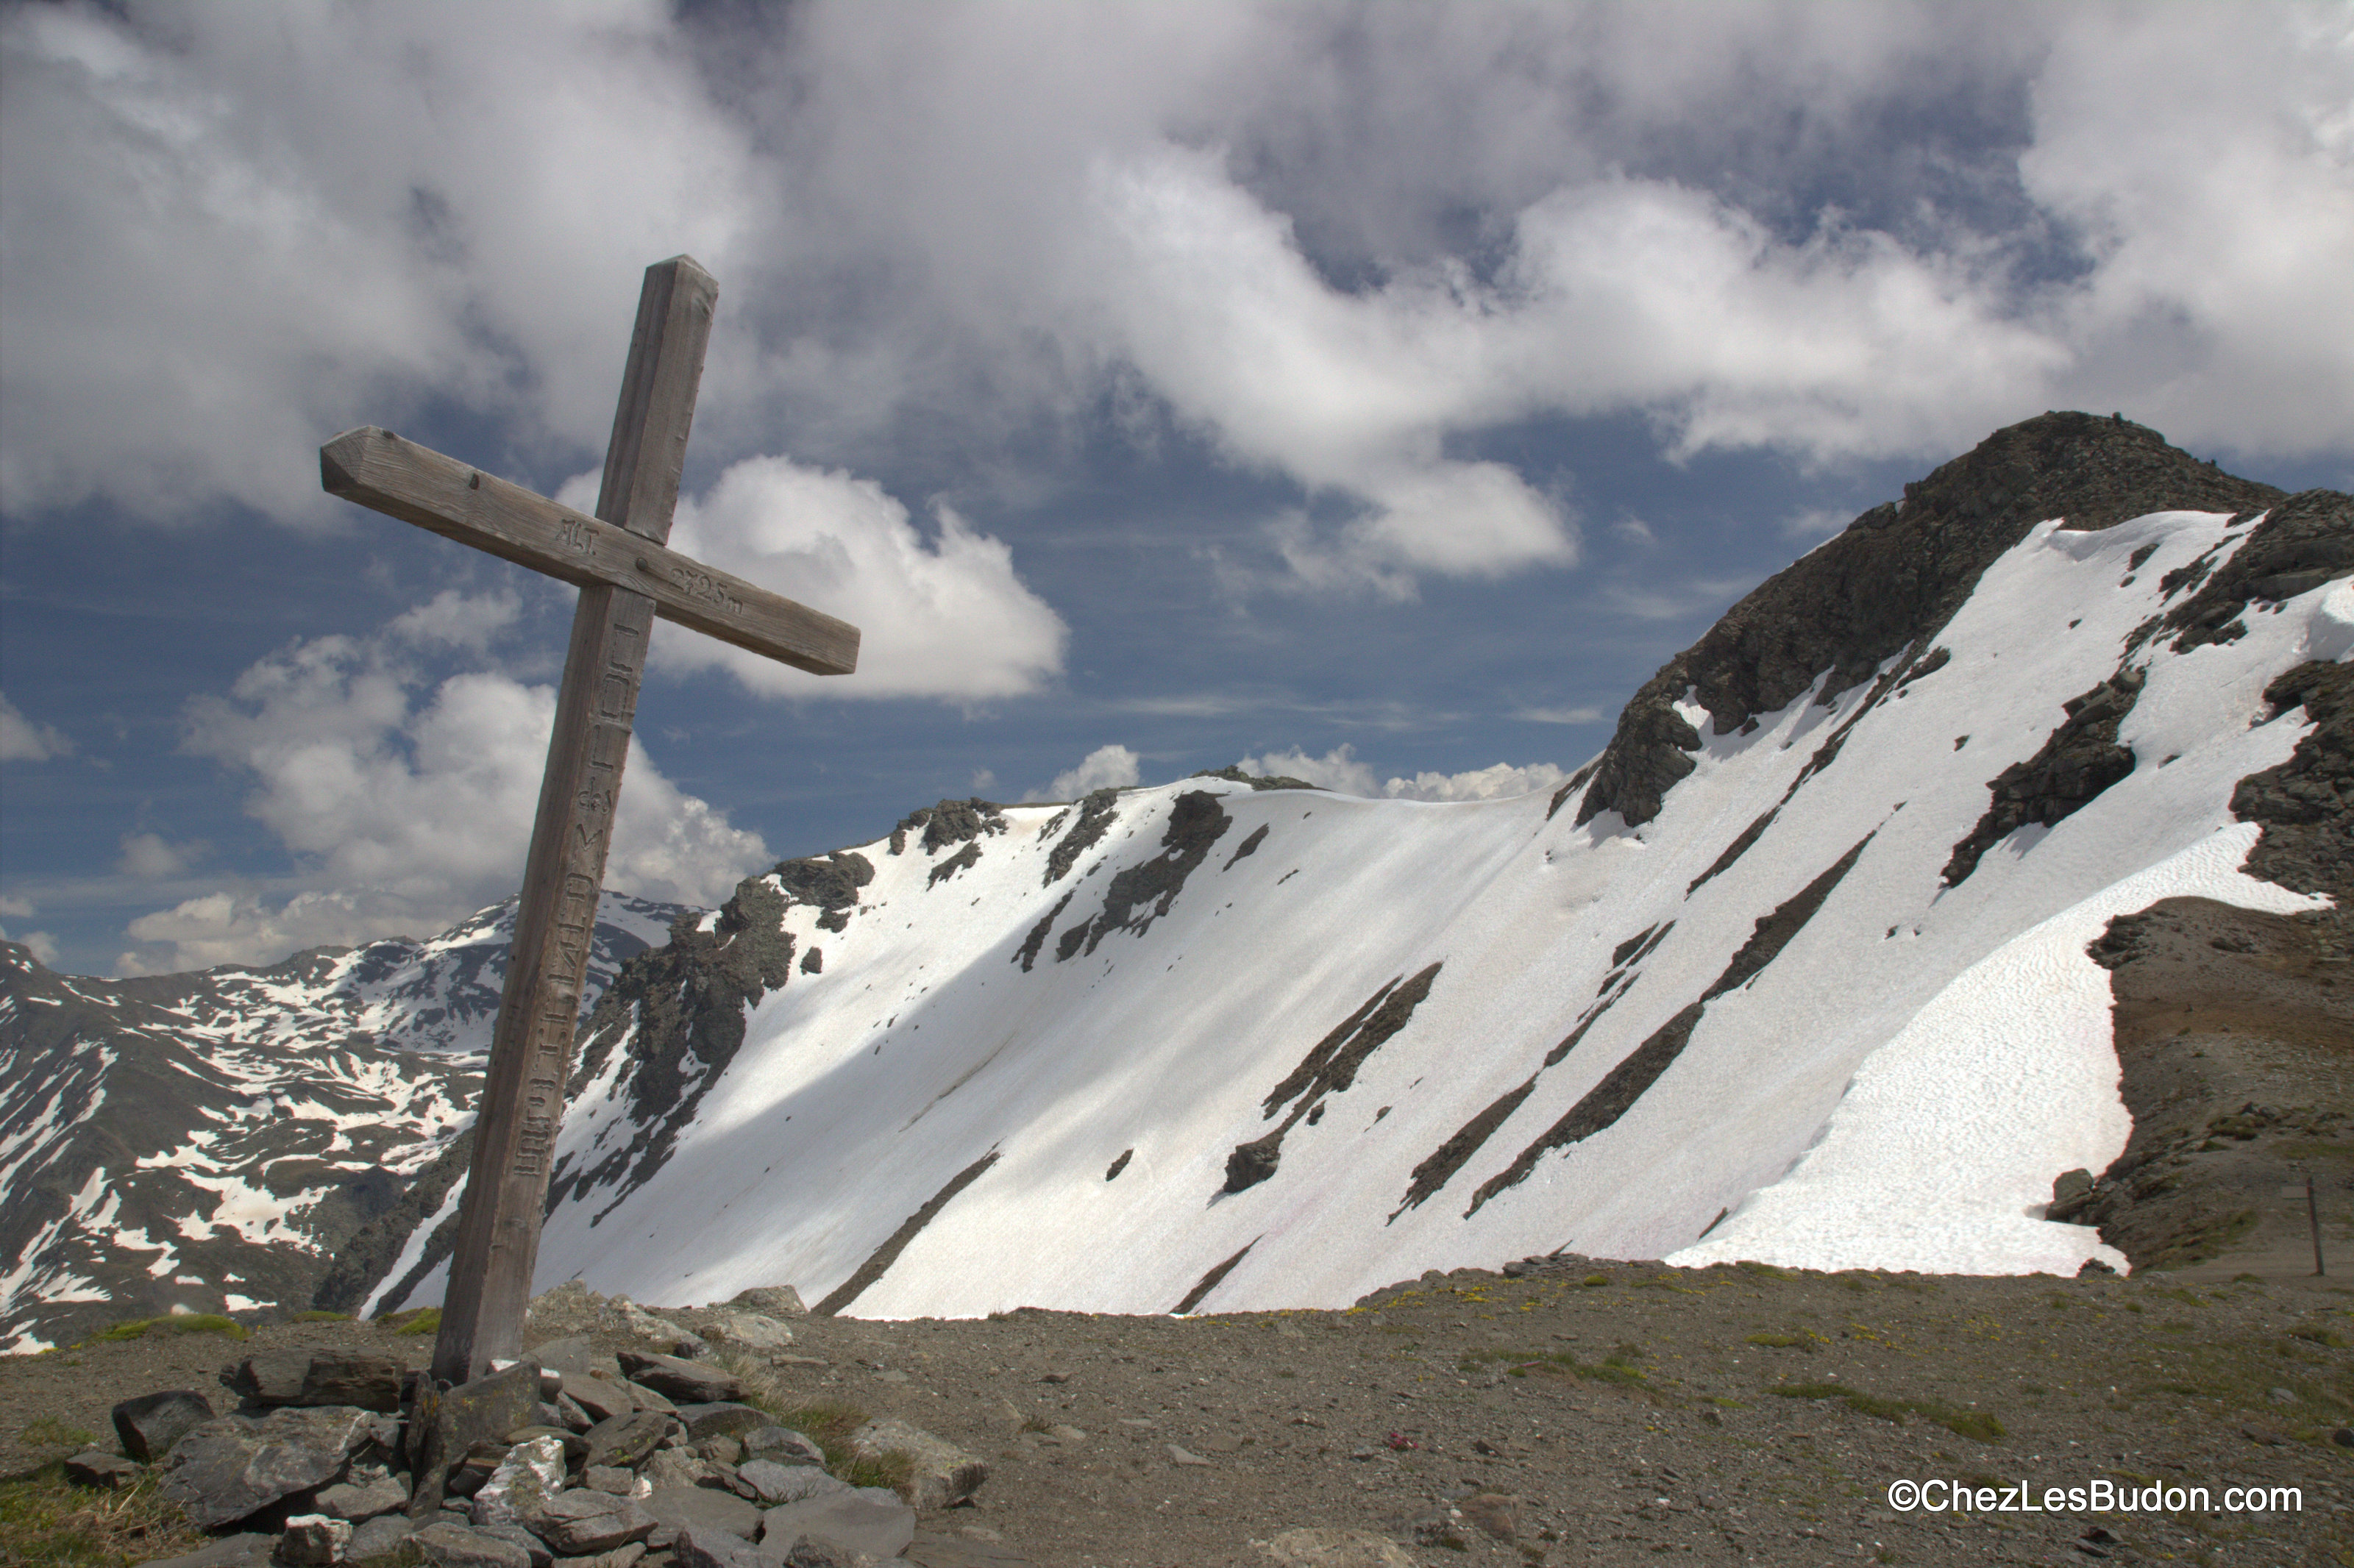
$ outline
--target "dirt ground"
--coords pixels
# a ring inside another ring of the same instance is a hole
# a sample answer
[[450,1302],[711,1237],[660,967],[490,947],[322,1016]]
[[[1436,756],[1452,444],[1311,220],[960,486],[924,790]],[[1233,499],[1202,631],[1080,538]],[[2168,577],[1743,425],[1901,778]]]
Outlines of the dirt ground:
[[[1040,1568],[1206,1568],[1271,1562],[1260,1544],[1294,1527],[1380,1531],[1421,1564],[1649,1563],[1670,1554],[1721,1563],[2083,1563],[2093,1560],[2354,1564],[2354,1257],[2343,1277],[2190,1283],[2165,1275],[2077,1279],[1786,1274],[1754,1266],[1691,1272],[1570,1259],[1516,1278],[1469,1271],[1426,1280],[1358,1310],[1167,1319],[1023,1312],[966,1321],[796,1320],[795,1357],[771,1374],[788,1398],[836,1398],[907,1419],[983,1456],[992,1469],[977,1505],[927,1516],[920,1539]],[[0,1360],[0,1474],[20,1471],[58,1451],[26,1433],[105,1432],[113,1401],[165,1387],[218,1392],[212,1374],[235,1353],[293,1343],[396,1347],[421,1364],[430,1342],[366,1323],[261,1327],[243,1348],[202,1333]],[[1893,1509],[1887,1489],[1900,1478],[1995,1489],[2207,1487],[2209,1510],[2019,1512],[1998,1492],[1969,1511]],[[2225,1488],[2298,1488],[2295,1505],[2223,1512]]]

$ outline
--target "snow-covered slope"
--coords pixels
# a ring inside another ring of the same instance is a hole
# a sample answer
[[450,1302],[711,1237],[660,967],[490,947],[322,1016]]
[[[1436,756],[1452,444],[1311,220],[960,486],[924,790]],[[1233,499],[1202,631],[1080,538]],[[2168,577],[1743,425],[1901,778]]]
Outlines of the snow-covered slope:
[[[1549,1252],[1973,1271],[2073,1270],[2090,1256],[2124,1266],[2092,1230],[2041,1220],[2056,1174],[2105,1166],[2126,1140],[2103,975],[2083,953],[2109,916],[2185,892],[2280,912],[2315,906],[2320,863],[2273,855],[2289,887],[2242,871],[2265,824],[2255,774],[2311,792],[2313,715],[2266,698],[2275,677],[2354,649],[2354,512],[2329,492],[2286,499],[2193,463],[2139,428],[2058,414],[2001,433],[1762,588],[1632,703],[1611,748],[1554,797],[1462,804],[1371,801],[1208,777],[1051,808],[942,802],[884,840],[751,882],[703,930],[629,966],[599,1008],[575,1085],[537,1278],[684,1303],[776,1281],[860,1317],[979,1313],[1026,1304],[1113,1312],[1333,1305],[1415,1273]],[[378,1308],[435,1299],[441,1275],[422,1230],[373,1298]],[[2152,495],[2220,509],[2151,510]]]
[[[364,1223],[396,1207],[412,1177],[469,1118],[511,938],[512,900],[424,942],[387,939],[355,950],[311,952],[263,969],[236,968],[119,981],[53,974],[16,944],[0,945],[0,1349],[28,1348],[118,1319],[167,1311],[309,1306],[322,1269]],[[600,992],[624,959],[663,938],[678,907],[614,895],[601,909],[589,991]]]

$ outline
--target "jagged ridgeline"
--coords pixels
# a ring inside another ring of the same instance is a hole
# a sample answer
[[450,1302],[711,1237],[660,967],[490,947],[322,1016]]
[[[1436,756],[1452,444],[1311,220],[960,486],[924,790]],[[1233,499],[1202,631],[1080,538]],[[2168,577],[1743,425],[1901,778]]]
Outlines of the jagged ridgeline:
[[[431,1214],[463,1166],[465,1139],[512,939],[512,899],[423,942],[403,938],[297,954],[281,964],[111,980],[52,973],[18,945],[0,945],[0,1345],[62,1341],[119,1320],[171,1312],[295,1308],[366,1294],[355,1280],[380,1273],[419,1219]],[[609,895],[601,905],[586,990],[592,998],[631,956],[663,940],[679,906]]]
[[[2062,1173],[2106,1169],[2131,1132],[2106,1038],[2107,980],[2084,951],[2110,918],[2184,894],[2329,927],[2310,895],[2350,893],[2346,655],[2354,642],[2354,510],[2334,492],[2293,496],[2224,473],[2121,419],[2053,413],[1999,432],[1769,579],[1635,694],[1606,750],[1555,795],[1462,805],[1357,800],[1233,770],[1051,806],[940,801],[870,843],[779,866],[625,964],[588,1022],[559,1150],[539,1275],[662,1304],[724,1300],[744,1287],[788,1280],[824,1310],[871,1316],[975,1313],[1025,1305],[1119,1312],[1336,1305],[1416,1273],[1546,1253],[2003,1271],[2128,1264],[2095,1230],[2039,1217]],[[380,1311],[438,1298],[463,1151],[425,1139],[408,1191],[345,1247],[330,1279],[334,1304]]]

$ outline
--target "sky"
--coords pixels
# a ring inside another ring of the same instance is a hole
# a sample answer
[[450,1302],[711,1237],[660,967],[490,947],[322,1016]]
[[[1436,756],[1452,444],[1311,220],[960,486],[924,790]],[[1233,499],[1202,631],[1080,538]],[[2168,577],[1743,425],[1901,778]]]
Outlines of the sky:
[[316,448],[372,423],[588,510],[645,266],[689,253],[721,286],[673,545],[864,629],[859,673],[814,678],[665,625],[654,641],[607,885],[707,905],[777,859],[871,840],[938,798],[1051,799],[1240,763],[1361,793],[1461,799],[1546,788],[1600,748],[1623,700],[1750,587],[1991,429],[2055,407],[2122,412],[2232,470],[2292,489],[2354,484],[2354,12],[2348,5],[2105,5],[923,3],[0,5],[0,927],[60,969],[112,975],[275,960],[301,948],[432,932],[514,890],[535,800],[573,590],[320,492]]

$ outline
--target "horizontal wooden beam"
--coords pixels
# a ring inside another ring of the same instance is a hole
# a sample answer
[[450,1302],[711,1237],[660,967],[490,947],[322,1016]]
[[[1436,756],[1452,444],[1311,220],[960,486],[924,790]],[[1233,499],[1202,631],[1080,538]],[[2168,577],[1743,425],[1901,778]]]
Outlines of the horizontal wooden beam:
[[380,429],[367,426],[341,434],[321,448],[323,485],[328,493],[577,585],[608,584],[650,597],[660,617],[815,674],[843,674],[854,672],[860,641],[859,629],[592,516],[578,512]]

